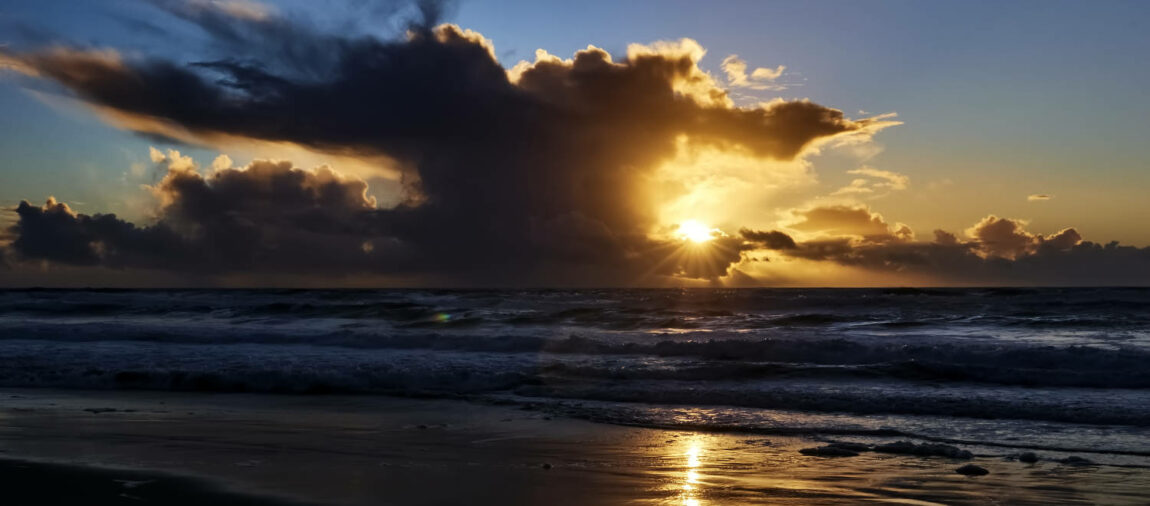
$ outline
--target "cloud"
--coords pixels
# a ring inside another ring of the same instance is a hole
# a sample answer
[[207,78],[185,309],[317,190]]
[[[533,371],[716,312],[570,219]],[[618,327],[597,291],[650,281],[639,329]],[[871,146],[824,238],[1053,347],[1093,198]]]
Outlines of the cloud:
[[[867,206],[826,205],[799,210],[777,230],[746,228],[693,245],[667,232],[658,208],[691,192],[687,185],[660,184],[658,170],[684,153],[737,153],[740,159],[798,166],[822,145],[865,139],[896,123],[885,115],[856,119],[808,100],[776,101],[749,107],[737,106],[718,81],[698,66],[706,51],[692,39],[632,45],[620,56],[591,46],[565,59],[543,52],[507,71],[498,63],[493,44],[476,32],[438,23],[440,8],[430,2],[402,40],[382,40],[359,32],[331,33],[271,8],[257,15],[215,2],[152,1],[165,12],[200,27],[212,40],[203,57],[189,63],[66,46],[23,52],[0,49],[0,65],[52,83],[119,126],[147,136],[216,147],[233,138],[298,147],[335,156],[393,160],[403,172],[404,199],[385,208],[371,197],[367,181],[323,165],[307,170],[289,161],[260,159],[239,168],[224,154],[204,167],[175,150],[151,149],[148,157],[167,171],[149,190],[157,203],[154,216],[135,224],[110,214],[82,214],[51,198],[44,205],[19,204],[4,259],[13,266],[45,264],[166,271],[204,277],[257,274],[326,276],[401,275],[438,285],[636,285],[682,279],[753,283],[749,259],[754,250],[770,250],[772,268],[787,268],[791,262],[822,262],[875,273],[915,273],[945,283],[1150,283],[1150,249],[1088,242],[1072,227],[1047,235],[1028,232],[1024,221],[987,216],[959,236],[939,229],[931,242],[918,242],[909,226],[890,221]],[[871,195],[908,188],[906,175],[862,166],[846,192]],[[765,86],[785,68],[747,70],[745,62],[729,58],[723,64],[729,81]]]
[[895,190],[905,190],[909,185],[909,177],[892,171],[881,170],[865,166],[857,169],[847,171],[848,174],[862,175],[877,179],[880,181],[872,184],[874,187]]
[[[66,205],[49,196],[44,206],[34,206],[23,200],[15,210],[19,222],[11,228],[15,237],[9,248],[20,258],[52,261],[69,265],[91,266],[102,265],[120,266],[124,265],[157,267],[167,260],[178,264],[182,255],[181,240],[167,227],[139,228],[118,219],[113,215],[101,215],[89,216],[75,213]],[[144,253],[142,257],[137,256],[140,252]]]
[[1067,228],[1050,235],[1033,234],[1025,230],[1026,222],[1022,220],[1004,219],[990,214],[966,230],[966,235],[977,242],[979,253],[984,256],[992,256],[1013,259],[1032,253],[1042,247],[1053,247],[1057,249],[1066,249],[1081,242],[1081,235],[1073,228]]
[[959,244],[960,241],[956,235],[950,232],[939,229],[934,230],[935,239],[934,243],[946,246],[953,246]]
[[220,154],[215,158],[210,166],[213,172],[221,171],[225,169],[232,168],[234,163],[228,155],[224,154]]
[[997,256],[1012,259],[1028,252],[1036,242],[1035,236],[1024,230],[1025,222],[1019,220],[1003,219],[993,215],[990,215],[966,230],[966,235],[971,238],[977,240],[981,252],[988,256]]
[[34,77],[38,76],[36,69],[26,64],[15,56],[0,52],[0,70],[6,70]]
[[[5,256],[12,267],[28,260],[75,266],[162,270],[198,275],[275,273],[344,276],[359,274],[404,275],[449,266],[445,280],[467,281],[459,276],[463,264],[486,270],[491,264],[470,264],[473,253],[486,254],[482,244],[453,252],[465,260],[459,265],[446,264],[418,244],[401,240],[399,230],[414,224],[405,214],[419,208],[379,209],[364,181],[321,167],[307,171],[282,161],[256,161],[244,167],[216,169],[204,176],[179,153],[164,154],[168,174],[150,189],[160,206],[152,225],[139,226],[110,215],[84,215],[51,198],[42,207],[23,202],[16,208],[17,222],[9,232],[14,239]],[[570,275],[589,276],[584,284],[602,284],[604,272],[635,280],[635,273],[707,280],[728,279],[741,285],[754,284],[759,273],[745,270],[757,257],[755,250],[774,251],[772,263],[785,270],[794,261],[835,264],[868,272],[912,275],[941,284],[1138,284],[1150,282],[1150,249],[1086,242],[1073,227],[1047,235],[1028,232],[1023,221],[987,216],[966,230],[967,241],[945,230],[935,230],[933,243],[915,242],[903,226],[890,226],[881,216],[862,206],[808,209],[805,223],[835,227],[811,240],[799,241],[784,231],[741,229],[738,236],[719,235],[701,246],[648,237],[625,258],[611,256],[628,238],[618,236],[601,223],[575,214],[530,223],[540,233],[513,258],[529,260],[529,267],[566,266]]]
[[831,193],[832,196],[870,194],[874,193],[874,189],[869,186],[869,181],[865,179],[860,178],[854,179],[846,186],[842,187]]
[[831,193],[832,196],[855,195],[876,198],[885,196],[892,191],[906,190],[909,186],[909,177],[895,172],[877,169],[866,166],[847,171],[848,174],[859,175],[867,177],[853,179],[847,186],[842,187]]
[[892,225],[887,223],[881,215],[864,206],[831,205],[812,208],[795,212],[798,221],[787,226],[792,229],[824,236],[850,236],[871,242],[904,241],[914,239],[914,233],[906,224],[897,223]]
[[165,153],[150,145],[149,150],[149,158],[155,164],[164,164],[170,169],[178,171],[194,170],[197,166],[193,159],[189,156],[182,155],[178,150],[170,149]]
[[[1011,284],[1043,285],[1139,285],[1150,283],[1150,248],[1123,246],[1113,242],[1104,245],[1084,240],[1074,228],[1066,228],[1049,235],[1030,233],[1022,221],[999,218],[992,215],[984,218],[967,230],[968,241],[942,229],[934,231],[935,239],[931,242],[899,241],[873,242],[850,237],[824,237],[796,243],[794,248],[779,248],[777,252],[784,260],[831,263],[879,275],[898,274],[901,278],[946,285]],[[780,262],[784,269],[794,269],[785,262]],[[760,245],[754,249],[771,249],[766,245]]]
[[780,231],[760,231],[744,228],[740,230],[740,235],[755,246],[763,249],[774,250],[779,250],[794,249],[798,246],[792,237],[785,233]]
[[[704,246],[693,246],[684,241],[620,237],[602,223],[571,212],[551,220],[529,220],[530,240],[512,251],[484,249],[483,236],[453,252],[432,252],[402,237],[421,234],[462,235],[457,229],[432,230],[414,217],[420,207],[380,209],[363,180],[341,174],[325,166],[304,170],[286,161],[257,160],[244,167],[223,167],[220,155],[209,174],[201,174],[195,161],[173,150],[165,154],[153,149],[151,153],[168,169],[165,176],[149,189],[159,207],[152,225],[139,226],[109,214],[88,215],[74,212],[68,205],[51,198],[41,207],[24,201],[16,208],[17,222],[8,230],[15,239],[8,248],[18,261],[47,261],[61,265],[164,270],[200,275],[228,275],[267,273],[343,276],[361,274],[404,275],[442,270],[445,281],[469,282],[459,274],[467,268],[507,274],[501,263],[476,261],[480,255],[502,254],[517,262],[516,269],[545,265],[575,267],[580,276],[599,275],[673,277],[713,280],[727,275],[749,246],[740,239],[719,233]],[[457,263],[444,262],[442,255],[450,253],[458,258]],[[589,284],[603,284],[602,278],[586,278]],[[622,255],[619,248],[638,246]]]
[[773,83],[784,73],[786,66],[780,65],[773,69],[762,67],[753,69],[748,76],[748,64],[736,55],[732,54],[726,57],[721,64],[721,68],[727,77],[729,86],[739,88],[747,88],[757,90],[784,90],[785,86]]
[[205,9],[216,10],[226,15],[241,19],[256,21],[265,21],[274,11],[273,7],[265,4],[248,0],[191,0],[187,2],[187,6],[194,9]]
[[736,266],[744,275],[762,279],[790,278],[789,282],[831,284],[850,278],[851,283],[888,285],[894,283],[948,285],[1144,285],[1150,282],[1150,247],[1140,248],[1120,245],[1116,242],[1101,244],[1085,240],[1075,228],[1065,228],[1050,234],[1028,232],[1024,221],[988,215],[967,229],[963,237],[944,230],[935,230],[931,242],[916,241],[910,228],[900,224],[891,225],[880,215],[863,206],[824,206],[796,212],[801,221],[787,227],[805,233],[808,239],[801,240],[784,231],[761,232],[749,229],[741,230],[745,243],[744,259],[756,259],[763,251],[773,254],[769,264],[742,263]]
[[1053,199],[1054,197],[1053,195],[1043,194],[1032,194],[1027,197],[1028,202],[1040,201],[1044,201]]
[[1082,236],[1073,228],[1066,228],[1056,233],[1046,236],[1039,236],[1039,249],[1067,250],[1072,248],[1083,242]]
[[150,146],[149,149],[149,156],[150,160],[154,163],[161,163],[165,161],[167,157],[162,151],[154,147]]
[[[167,178],[153,189],[163,208],[152,226],[137,226],[106,215],[69,215],[50,225],[35,220],[47,211],[28,204],[18,226],[18,234],[60,233],[82,254],[51,257],[41,248],[17,249],[23,259],[81,259],[106,265],[151,265],[208,272],[313,268],[320,272],[400,272],[439,277],[449,283],[637,283],[666,275],[713,279],[741,258],[741,238],[715,240],[707,263],[674,254],[682,242],[651,233],[659,227],[649,180],[659,166],[675,155],[680,142],[699,148],[731,149],[765,161],[795,161],[821,144],[845,136],[868,136],[895,123],[884,117],[849,119],[842,112],[803,99],[739,108],[698,64],[705,51],[691,39],[632,46],[620,59],[592,46],[565,60],[543,53],[508,72],[497,63],[491,43],[475,32],[423,20],[412,25],[403,41],[326,34],[275,11],[262,17],[238,16],[200,5],[157,1],[158,6],[202,28],[232,56],[185,65],[165,60],[65,47],[4,55],[59,85],[123,127],[148,135],[209,145],[232,138],[288,143],[339,155],[390,157],[404,168],[405,200],[390,210],[360,205],[365,183],[324,170],[302,171],[287,162],[260,161],[237,171],[222,159],[206,177],[179,153],[154,151],[151,158],[171,164]],[[108,221],[147,237],[178,238],[188,262],[130,261],[87,224],[94,219]]]
[[291,166],[290,162],[257,161],[241,169],[223,169],[205,178],[175,156],[165,177],[151,189],[161,206],[155,225],[137,226],[110,214],[84,215],[51,198],[41,207],[22,201],[16,210],[18,221],[11,229],[16,238],[10,248],[22,259],[46,260],[67,265],[98,265],[116,268],[161,269],[202,273],[246,271],[291,271],[301,269],[314,273],[335,273],[368,270],[375,260],[362,252],[363,238],[375,236],[380,225],[374,200],[366,195],[366,182],[343,176],[324,166],[308,172]]

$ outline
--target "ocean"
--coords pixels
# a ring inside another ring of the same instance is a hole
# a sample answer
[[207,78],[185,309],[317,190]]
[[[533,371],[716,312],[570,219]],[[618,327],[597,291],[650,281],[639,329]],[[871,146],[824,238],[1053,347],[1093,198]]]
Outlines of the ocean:
[[1150,288],[966,288],[962,289],[625,289],[575,290],[0,290],[0,387],[280,393],[385,395],[455,398],[510,405],[614,424],[724,432],[906,437],[1008,451],[1034,450],[1087,456],[1096,462],[1127,466],[1150,466]]

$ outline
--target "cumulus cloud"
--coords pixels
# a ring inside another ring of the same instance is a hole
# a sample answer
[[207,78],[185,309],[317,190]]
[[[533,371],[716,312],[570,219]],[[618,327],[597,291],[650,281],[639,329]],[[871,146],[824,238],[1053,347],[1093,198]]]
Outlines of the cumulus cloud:
[[897,273],[940,284],[955,284],[1122,285],[1150,283],[1150,248],[1123,246],[1115,242],[1100,244],[1084,240],[1074,228],[1066,228],[1049,235],[1030,233],[1022,221],[999,218],[991,214],[966,230],[967,240],[945,230],[935,230],[933,242],[899,241],[874,242],[852,237],[821,237],[806,241],[794,241],[794,248],[777,248],[766,242],[753,241],[754,235],[747,235],[748,242],[753,240],[752,249],[774,249],[781,258],[802,261],[826,262],[876,273]]
[[169,261],[178,266],[186,254],[179,237],[167,227],[140,228],[118,219],[113,215],[84,215],[73,212],[68,205],[50,197],[43,206],[35,206],[23,200],[15,210],[19,221],[11,228],[15,238],[9,248],[21,258],[51,261],[71,265],[92,266],[97,265],[158,267]]
[[1031,253],[1044,246],[1059,249],[1065,249],[1078,244],[1082,240],[1080,235],[1074,228],[1068,228],[1047,236],[1031,233],[1024,229],[1028,223],[1022,220],[1000,218],[990,214],[966,230],[966,235],[977,242],[979,253],[984,256],[995,256],[1010,259],[1014,259]]
[[726,57],[721,64],[721,68],[726,75],[729,87],[746,88],[757,90],[784,90],[785,86],[773,83],[782,76],[786,68],[783,64],[772,69],[764,67],[755,68],[748,74],[748,64],[736,55],[732,54]]
[[987,256],[996,256],[1011,259],[1027,253],[1032,247],[1036,241],[1035,236],[1024,230],[1025,222],[1019,220],[1003,219],[993,215],[990,215],[966,230],[966,235],[978,242],[980,252]]
[[22,258],[44,260],[70,265],[99,265],[117,268],[163,269],[202,273],[248,271],[290,271],[300,269],[320,273],[366,270],[373,259],[362,253],[363,238],[374,236],[381,225],[376,216],[375,200],[367,196],[365,182],[344,177],[324,166],[308,172],[291,166],[290,162],[257,161],[241,169],[224,169],[205,178],[177,157],[168,160],[168,174],[150,190],[157,196],[160,207],[157,223],[141,227],[110,214],[82,215],[52,197],[41,207],[22,201],[16,209],[18,221],[13,227],[12,251]]
[[[803,99],[740,108],[698,63],[706,51],[689,39],[630,47],[620,59],[592,46],[564,60],[544,53],[508,72],[497,62],[492,44],[477,33],[425,19],[413,24],[404,40],[386,41],[366,36],[344,37],[328,34],[269,10],[264,16],[239,16],[210,4],[158,1],[154,3],[199,27],[235,53],[229,58],[183,64],[159,59],[64,47],[4,55],[87,103],[123,127],[143,134],[211,145],[223,137],[290,143],[329,153],[388,156],[405,168],[406,201],[392,210],[347,205],[349,195],[363,195],[361,186],[323,171],[308,172],[264,161],[235,172],[223,158],[203,177],[175,152],[151,152],[152,160],[171,164],[170,173],[155,190],[164,207],[154,226],[132,230],[176,235],[198,259],[197,269],[293,269],[331,254],[325,268],[390,272],[398,267],[462,282],[544,283],[566,274],[588,283],[631,283],[644,276],[714,277],[739,260],[740,238],[715,240],[712,263],[688,265],[690,258],[673,259],[680,241],[655,236],[657,209],[646,183],[683,140],[692,146],[735,149],[762,160],[793,161],[819,144],[843,136],[868,136],[894,123],[885,117],[849,119],[839,111]],[[73,244],[108,244],[83,223],[97,219],[132,225],[103,215],[70,215]],[[17,232],[33,234],[45,209],[27,204]],[[307,201],[321,186],[344,199]],[[117,257],[91,252],[74,257],[111,264]],[[42,249],[16,249],[25,258],[46,258]],[[316,233],[339,244],[319,252]],[[294,253],[309,258],[305,263],[289,261]]]
[[870,242],[906,241],[914,239],[914,234],[910,227],[902,223],[888,224],[880,214],[873,212],[866,206],[833,205],[816,207],[796,212],[797,221],[789,225],[789,228],[818,235],[831,236],[852,236]]

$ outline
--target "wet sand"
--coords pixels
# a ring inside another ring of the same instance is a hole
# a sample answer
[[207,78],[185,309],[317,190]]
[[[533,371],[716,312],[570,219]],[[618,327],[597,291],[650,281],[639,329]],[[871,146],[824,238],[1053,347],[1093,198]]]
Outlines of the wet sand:
[[115,505],[161,504],[171,506],[221,505],[226,506],[293,506],[298,503],[224,491],[208,481],[162,473],[58,464],[18,460],[0,459],[0,499],[4,504],[25,505]]
[[[1046,455],[1034,464],[1019,462],[1011,450],[975,448],[972,460],[866,452],[850,457],[805,456],[799,450],[828,444],[828,438],[709,433],[615,426],[550,416],[546,413],[456,401],[360,396],[323,396],[26,390],[4,389],[0,399],[0,502],[25,505],[75,503],[61,498],[85,496],[84,504],[333,504],[337,505],[542,504],[813,504],[875,502],[914,504],[1054,503],[1069,504],[1144,504],[1150,501],[1150,469],[1066,464]],[[967,463],[985,468],[989,475],[970,477],[954,472]],[[852,439],[857,442],[879,444],[891,441]]]

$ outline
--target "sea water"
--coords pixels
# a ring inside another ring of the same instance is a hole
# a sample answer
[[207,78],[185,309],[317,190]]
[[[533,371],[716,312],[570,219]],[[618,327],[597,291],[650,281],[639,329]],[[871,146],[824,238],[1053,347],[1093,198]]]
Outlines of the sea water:
[[0,386],[87,389],[138,389],[236,392],[437,396],[513,404],[611,423],[704,430],[889,438],[914,438],[972,445],[1005,453],[1028,450],[1082,454],[1100,463],[1150,465],[1150,289],[1096,288],[986,289],[748,289],[446,290],[0,290]]

